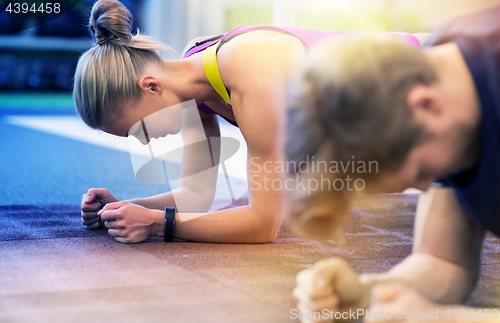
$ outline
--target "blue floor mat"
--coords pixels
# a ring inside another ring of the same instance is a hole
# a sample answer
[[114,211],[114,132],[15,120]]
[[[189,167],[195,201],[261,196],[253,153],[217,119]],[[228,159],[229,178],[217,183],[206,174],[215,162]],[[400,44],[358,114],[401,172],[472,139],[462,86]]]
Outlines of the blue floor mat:
[[29,205],[15,205],[13,206],[0,206],[0,241],[45,239],[79,237],[90,237],[107,235],[107,229],[103,228],[94,230],[88,230],[81,224],[80,210],[78,205],[45,205],[41,206]]
[[[120,200],[154,195],[168,191],[168,185],[153,185],[140,183],[135,178],[129,154],[62,137],[4,123],[0,120],[0,205],[77,204],[81,202],[82,195],[91,187],[105,187]],[[175,166],[180,170],[180,165]]]

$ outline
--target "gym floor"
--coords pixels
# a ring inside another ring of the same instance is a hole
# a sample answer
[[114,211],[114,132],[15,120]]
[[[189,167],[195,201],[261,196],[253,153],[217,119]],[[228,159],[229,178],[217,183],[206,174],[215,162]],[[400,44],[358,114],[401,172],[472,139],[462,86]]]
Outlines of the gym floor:
[[[257,245],[209,244],[180,241],[165,243],[159,238],[150,238],[143,243],[130,245],[115,242],[104,229],[88,231],[81,224],[79,206],[81,196],[91,187],[105,187],[121,199],[157,194],[165,190],[164,185],[148,185],[137,182],[134,178],[129,153],[69,137],[61,132],[44,130],[31,121],[65,117],[79,120],[70,108],[46,110],[26,109],[0,99],[0,149],[1,153],[0,193],[0,322],[144,322],[294,322],[289,312],[296,307],[291,294],[296,273],[321,259],[338,256],[346,259],[358,273],[387,271],[411,252],[414,213],[418,195],[388,195],[380,208],[370,213],[360,212],[354,213],[346,229],[346,243],[340,246],[330,242],[321,243],[300,238],[283,225],[275,243]],[[500,306],[500,297],[494,293],[500,289],[500,240],[488,235],[483,252],[481,278],[468,303],[483,306]],[[228,203],[220,197],[216,202],[220,206]]]

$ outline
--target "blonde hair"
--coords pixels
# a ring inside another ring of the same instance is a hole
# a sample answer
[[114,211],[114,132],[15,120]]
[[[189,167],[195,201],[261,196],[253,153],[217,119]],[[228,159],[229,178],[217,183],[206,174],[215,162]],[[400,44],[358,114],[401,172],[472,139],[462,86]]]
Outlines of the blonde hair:
[[[316,161],[337,162],[362,161],[367,164],[374,161],[378,164],[376,173],[358,173],[349,167],[340,173],[328,173],[320,175],[332,181],[339,179],[345,182],[348,176],[362,179],[368,189],[374,186],[383,174],[399,169],[411,149],[428,137],[423,128],[415,124],[406,102],[408,93],[417,84],[429,85],[437,81],[437,76],[427,57],[419,50],[388,36],[356,35],[330,40],[312,49],[292,88],[288,108],[288,117],[286,151],[287,160],[299,165],[314,156]],[[351,206],[367,194],[363,191],[341,189],[337,191],[330,188],[326,190],[294,190],[289,192],[287,220],[295,230],[308,237],[327,238],[338,234],[338,230],[345,222]],[[305,174],[298,168],[291,171],[289,175],[298,178],[319,178],[320,174]]]
[[95,40],[95,45],[79,57],[74,78],[73,97],[77,109],[83,121],[89,126],[96,129],[101,129],[110,111],[117,112],[127,102],[136,102],[141,96],[141,90],[138,84],[138,77],[145,66],[151,63],[161,63],[161,57],[157,51],[173,51],[170,47],[165,45],[139,33],[132,35],[131,30],[133,22],[133,17],[127,8],[117,0],[99,0],[93,6],[89,22],[89,29]]

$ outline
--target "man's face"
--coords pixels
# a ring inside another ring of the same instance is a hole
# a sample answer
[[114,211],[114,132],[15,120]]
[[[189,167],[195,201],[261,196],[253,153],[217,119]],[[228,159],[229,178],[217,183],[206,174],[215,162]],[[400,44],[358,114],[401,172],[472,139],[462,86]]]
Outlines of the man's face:
[[476,109],[468,113],[469,108],[460,107],[459,103],[443,98],[438,86],[430,87],[420,86],[411,91],[408,100],[416,124],[422,125],[425,130],[426,138],[423,142],[410,150],[403,163],[397,170],[382,174],[373,184],[373,193],[389,193],[400,192],[407,188],[415,188],[426,191],[434,181],[463,169],[470,168],[476,163],[479,152],[479,114]]
[[427,190],[433,182],[440,178],[457,170],[457,162],[459,158],[458,147],[454,147],[436,137],[432,137],[422,143],[411,150],[401,167],[396,171],[386,175],[382,175],[382,179],[376,185],[378,192],[391,193],[400,192],[407,188],[416,188],[422,190]]

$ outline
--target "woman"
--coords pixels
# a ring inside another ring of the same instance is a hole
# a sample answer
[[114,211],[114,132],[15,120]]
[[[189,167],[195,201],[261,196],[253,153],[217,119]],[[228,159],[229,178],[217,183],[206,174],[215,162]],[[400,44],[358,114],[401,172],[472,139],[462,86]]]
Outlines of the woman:
[[[82,198],[82,222],[89,229],[104,225],[117,241],[130,243],[142,241],[152,235],[206,242],[233,243],[263,243],[274,241],[281,224],[284,211],[284,191],[268,185],[273,182],[282,182],[284,174],[269,165],[275,165],[284,160],[283,152],[286,88],[297,66],[304,58],[306,48],[318,40],[344,34],[340,32],[318,31],[300,28],[252,27],[240,27],[220,37],[201,37],[189,43],[182,60],[162,60],[156,52],[168,48],[143,36],[130,34],[132,19],[130,12],[119,2],[114,0],[99,0],[92,8],[89,27],[98,44],[81,56],[75,75],[74,97],[77,108],[84,122],[91,127],[119,136],[127,136],[130,129],[146,117],[167,107],[191,100],[196,101],[206,136],[211,138],[219,136],[216,113],[239,127],[248,147],[249,205],[205,214],[176,213],[174,219],[167,219],[167,209],[176,206],[176,194],[186,200],[213,200],[213,194],[197,187],[196,183],[181,180],[180,189],[148,198],[120,201],[105,189],[90,189]],[[183,162],[184,169],[197,161],[187,153]],[[418,46],[417,38],[407,35],[402,37]]]

